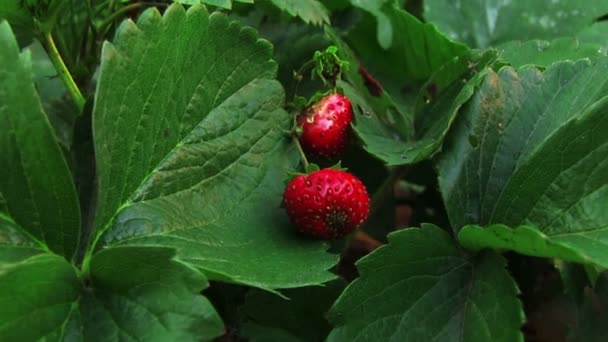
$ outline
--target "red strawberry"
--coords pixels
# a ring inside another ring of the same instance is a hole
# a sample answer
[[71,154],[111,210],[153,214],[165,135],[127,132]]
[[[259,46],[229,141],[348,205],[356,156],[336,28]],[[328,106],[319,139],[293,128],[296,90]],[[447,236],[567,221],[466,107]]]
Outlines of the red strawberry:
[[360,180],[348,172],[332,169],[324,169],[305,175],[297,175],[287,186],[283,195],[284,204],[291,221],[301,233],[325,239],[339,238],[348,234],[355,230],[367,217],[369,210],[370,199],[364,186]]
[[298,126],[302,126],[302,133],[300,137],[300,142],[305,152],[314,156],[324,158],[332,158],[342,153],[347,146],[349,133],[349,126],[352,120],[352,106],[350,100],[345,96],[338,94],[332,94],[323,98],[298,117]]

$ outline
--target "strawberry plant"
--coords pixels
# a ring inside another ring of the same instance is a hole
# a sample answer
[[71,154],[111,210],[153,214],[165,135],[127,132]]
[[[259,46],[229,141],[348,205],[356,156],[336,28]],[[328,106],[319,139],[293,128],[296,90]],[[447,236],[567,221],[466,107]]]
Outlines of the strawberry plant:
[[608,4],[605,0],[469,1],[433,0],[172,0],[153,1],[103,0],[4,0],[0,2],[0,341],[525,341],[605,341],[608,337],[608,106]]

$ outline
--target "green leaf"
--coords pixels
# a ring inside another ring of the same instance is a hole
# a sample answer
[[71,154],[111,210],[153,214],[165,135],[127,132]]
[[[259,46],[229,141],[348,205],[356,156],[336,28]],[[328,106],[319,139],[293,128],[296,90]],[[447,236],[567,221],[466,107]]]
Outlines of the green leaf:
[[492,221],[513,224],[533,224],[554,240],[584,253],[591,260],[604,267],[608,267],[608,215],[604,205],[608,200],[608,137],[605,133],[608,132],[608,98],[604,98],[583,115],[565,124],[540,146],[534,155],[514,173],[504,190],[493,214]]
[[601,0],[589,0],[582,6],[579,0],[546,0],[524,1],[480,0],[455,1],[451,0],[425,0],[424,5],[424,15],[427,20],[436,24],[453,39],[462,41],[473,47],[485,47],[513,40],[550,39],[574,34],[597,19],[608,13],[608,2]]
[[21,0],[5,0],[0,2],[0,19],[4,19],[10,22],[12,26],[20,29],[24,29],[29,31],[33,31],[35,27],[33,19],[23,1]]
[[210,302],[198,293],[208,284],[200,272],[174,259],[175,250],[159,247],[121,247],[106,249],[95,255],[92,261],[88,285],[83,289],[74,268],[59,256],[48,254],[32,240],[9,218],[0,213],[0,303],[3,307],[0,311],[0,340],[71,340],[106,341],[113,336],[139,340],[168,340],[191,341],[210,340],[222,333],[222,323]]
[[520,327],[523,321],[523,310],[517,297],[518,291],[516,284],[505,269],[505,260],[497,254],[487,253],[472,257],[463,252],[446,232],[433,225],[426,225],[419,229],[414,227],[389,234],[389,244],[378,249],[359,261],[357,265],[361,276],[350,284],[331,309],[329,318],[336,326],[327,341],[438,341],[458,339],[465,341],[523,341]]
[[[0,313],[0,318],[4,324],[0,324],[0,340],[60,340],[67,328],[77,305],[80,283],[76,275],[76,270],[62,258],[53,254],[49,254],[47,250],[32,238],[10,218],[0,212],[0,292],[0,302],[3,309]],[[36,329],[31,329],[32,324]],[[43,324],[37,324],[43,320]]]
[[[408,122],[408,114],[401,114],[396,108],[385,92],[382,99],[369,102],[365,99],[366,90],[357,89],[346,82],[338,81],[337,85],[352,102],[356,119],[353,129],[357,136],[362,140],[364,149],[374,156],[387,163],[387,164],[396,165],[402,164],[400,159],[395,161],[393,157],[401,152],[401,148],[407,140],[404,136],[409,135],[414,128],[404,129],[413,125]],[[396,127],[402,127],[399,131]]]
[[[497,52],[490,50],[483,53],[472,53],[465,56],[455,58],[438,70],[424,86],[419,96],[419,107],[416,111],[416,133],[414,139],[404,139],[391,132],[390,123],[383,123],[369,115],[358,115],[355,131],[362,140],[367,151],[382,160],[388,165],[396,165],[413,164],[429,158],[439,150],[446,135],[459,110],[470,98],[483,79],[486,66],[495,60]],[[358,94],[346,87],[345,92],[356,100]]]
[[486,67],[496,60],[496,52],[492,50],[481,52],[472,52],[464,56],[458,57],[447,63],[434,74],[426,83],[418,97],[418,105],[416,109],[416,134],[414,140],[399,146],[399,150],[391,156],[390,164],[412,164],[430,158],[439,150],[448,131],[460,110],[468,101],[485,76]]
[[378,43],[385,50],[390,48],[393,42],[393,26],[390,17],[384,11],[394,4],[394,0],[350,0],[353,6],[360,8],[368,12],[375,17],[377,24],[376,31]]
[[[40,254],[12,263],[0,262],[0,317],[0,340],[7,341],[27,341],[42,340],[47,337],[51,340],[57,340],[57,332],[63,330],[72,310],[79,297],[79,282],[74,268],[60,256],[48,254]],[[0,248],[0,255],[4,255],[4,250]]]
[[608,329],[606,329],[606,323],[608,320],[608,272],[603,272],[598,279],[597,283],[593,291],[585,291],[585,297],[584,302],[579,310],[576,324],[572,328],[568,337],[568,341],[602,342],[608,340]]
[[371,36],[374,32],[365,21],[350,31],[346,40],[370,70],[381,79],[399,80],[402,86],[408,81],[425,81],[442,66],[455,57],[463,55],[468,51],[467,46],[449,39],[432,24],[422,22],[415,17],[399,7],[396,3],[389,1],[382,7],[382,11],[390,20],[393,32],[399,32],[398,39],[393,39],[393,43],[387,50],[376,44],[376,38]]
[[53,131],[43,110],[34,85],[31,56],[28,50],[20,55],[16,41],[7,22],[0,22],[0,72],[3,76],[0,85],[0,126],[0,190],[7,203],[8,214],[33,237],[45,244],[53,251],[70,258],[74,255],[78,242],[80,226],[80,213],[78,200],[71,174]]
[[35,33],[39,30],[43,32],[51,32],[61,11],[68,3],[68,1],[62,0],[5,0],[0,2],[0,19],[6,19],[18,30],[22,30],[28,33]]
[[608,21],[598,21],[587,27],[579,32],[576,36],[579,41],[583,43],[587,43],[600,45],[602,48],[602,52],[605,53],[608,48]]
[[1,213],[0,214],[0,263],[15,263],[34,255],[45,252],[44,248],[25,233],[23,229],[16,224],[11,218]]
[[574,38],[560,38],[550,42],[537,40],[523,42],[517,41],[509,42],[500,46],[500,59],[506,61],[514,67],[520,67],[524,65],[531,64],[543,67],[546,67],[556,62],[564,60],[576,60],[586,58],[597,58],[602,56],[606,56],[607,52],[598,45],[593,43],[584,43]]
[[[355,51],[351,50],[335,33],[328,29],[325,30],[339,48],[338,55],[351,64],[344,76],[349,84],[339,83],[338,85],[353,102],[356,116],[355,132],[362,141],[365,149],[370,153],[390,165],[400,165],[412,163],[428,158],[438,149],[456,110],[463,103],[453,103],[453,99],[457,93],[445,98],[444,106],[454,104],[451,113],[431,113],[439,119],[434,127],[421,127],[420,131],[414,134],[413,109],[403,94],[405,88],[412,88],[411,83],[426,80],[433,75],[439,75],[445,64],[457,64],[446,78],[464,75],[473,62],[486,63],[483,58],[478,61],[472,55],[468,57],[468,49],[464,46],[450,41],[446,38],[431,25],[424,24],[408,13],[398,8],[390,1],[383,6],[383,12],[390,16],[395,32],[403,32],[400,40],[395,42],[390,49],[384,50],[376,44],[375,38],[370,38],[370,29],[364,22],[349,34],[348,41]],[[360,61],[369,61],[370,71],[375,71],[372,77]],[[379,80],[392,80],[385,85],[372,78],[377,75]],[[453,85],[458,89],[463,88],[459,78]],[[415,134],[420,141],[412,140]],[[467,101],[464,94],[461,101]],[[481,70],[484,65],[477,65]],[[473,85],[465,86],[472,89]]]
[[145,341],[154,340],[163,341],[190,341],[211,340],[222,333],[222,323],[214,308],[207,299],[199,295],[200,291],[207,286],[206,280],[200,272],[174,259],[175,251],[169,248],[155,247],[117,247],[104,250],[94,256],[91,263],[91,278],[93,289],[85,292],[80,304],[80,313],[84,331],[84,341],[107,340],[111,335],[115,340],[130,339]]
[[259,39],[251,28],[242,28],[219,13],[208,16],[203,6],[193,6],[186,13],[180,5],[173,5],[161,16],[154,8],[143,13],[137,24],[126,22],[122,24],[113,43],[104,46],[94,114],[94,131],[99,183],[99,203],[97,215],[97,249],[113,245],[164,246],[177,248],[179,259],[202,270],[212,279],[246,284],[268,289],[292,287],[323,283],[335,277],[327,270],[337,262],[337,256],[326,254],[327,244],[302,239],[294,233],[280,204],[283,187],[282,179],[297,165],[297,153],[282,132],[290,127],[293,118],[282,109],[284,98],[283,88],[274,78],[277,66],[271,58],[272,50],[268,42]]
[[311,23],[316,25],[329,24],[330,22],[327,10],[323,4],[317,0],[270,0],[276,7],[290,14],[292,16],[300,17],[305,23]]
[[245,299],[245,303],[241,309],[245,322],[242,327],[242,335],[252,341],[262,342],[275,341],[279,342],[286,341],[324,341],[331,328],[325,316],[331,305],[339,295],[344,288],[345,282],[340,280],[331,282],[323,286],[306,287],[286,290],[281,294],[288,298],[283,298],[264,291],[254,290],[248,293]]
[[351,100],[356,117],[354,131],[364,141],[364,146],[368,152],[382,159],[385,147],[382,143],[376,144],[376,137],[380,139],[385,138],[394,144],[394,141],[407,141],[413,134],[413,122],[412,113],[402,111],[388,93],[381,88],[370,89],[361,71],[363,67],[347,44],[330,28],[326,28],[326,32],[338,48],[338,53],[339,58],[348,62],[350,66],[342,73],[348,82],[338,81],[337,86]]
[[489,248],[501,250],[511,250],[526,255],[549,258],[553,258],[580,263],[587,263],[590,259],[586,254],[584,250],[579,250],[572,248],[566,244],[554,240],[537,229],[529,226],[520,226],[512,229],[505,225],[496,224],[486,227],[471,225],[463,227],[458,234],[458,239],[465,248],[472,250],[480,250],[485,248]]
[[[566,228],[563,219],[569,216],[579,222],[567,230],[588,225],[591,213],[577,210],[590,210],[589,202],[602,197],[602,174],[596,174],[592,168],[581,169],[579,174],[567,170],[580,161],[587,165],[585,157],[600,158],[602,139],[588,140],[598,134],[589,130],[601,127],[600,113],[589,115],[581,121],[581,114],[608,91],[608,82],[601,75],[608,70],[608,57],[593,61],[564,62],[552,65],[543,72],[533,67],[524,67],[517,70],[506,66],[496,73],[490,70],[481,86],[454,124],[438,160],[439,183],[452,227],[456,230],[467,224],[503,223],[511,226],[530,225],[537,227],[547,235],[557,227]],[[563,186],[553,173],[561,174],[562,179],[572,183],[570,187]],[[583,201],[563,215],[558,213],[578,201]],[[533,179],[541,182],[533,187],[521,188],[525,179],[527,187]],[[590,175],[594,188],[581,187]],[[560,144],[562,148],[572,142],[562,155],[555,147]],[[596,124],[591,121],[591,116],[600,119]],[[548,229],[547,223],[553,221],[554,226]],[[601,220],[601,215],[595,218]]]

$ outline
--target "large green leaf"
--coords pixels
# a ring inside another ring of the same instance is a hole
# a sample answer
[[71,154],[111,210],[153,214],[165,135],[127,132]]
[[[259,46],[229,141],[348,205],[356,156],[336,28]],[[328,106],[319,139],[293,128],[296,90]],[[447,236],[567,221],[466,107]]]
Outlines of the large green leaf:
[[14,341],[46,339],[51,341],[65,340],[108,341],[121,336],[139,340],[170,340],[191,341],[210,340],[222,333],[222,323],[211,304],[198,293],[207,285],[206,280],[199,272],[174,259],[175,250],[157,247],[131,247],[106,249],[94,256],[87,285],[84,289],[74,267],[57,255],[48,254],[44,247],[32,239],[7,216],[0,214],[0,316],[0,340]]
[[602,265],[608,265],[608,255],[605,247],[608,243],[608,217],[603,204],[608,200],[608,138],[605,133],[608,129],[608,103],[605,99],[607,81],[600,75],[608,70],[608,58],[602,58],[592,63],[588,61],[558,63],[551,66],[543,73],[531,66],[517,71],[511,68],[503,68],[498,73],[490,72],[481,88],[461,117],[450,137],[450,142],[438,162],[440,185],[453,227],[457,230],[466,224],[480,224],[503,223],[511,226],[526,225],[534,226],[556,243],[567,246],[592,261]]
[[247,294],[244,304],[241,309],[244,321],[241,329],[242,335],[253,342],[318,341],[324,341],[331,328],[325,316],[330,307],[345,287],[345,281],[340,280],[331,282],[323,286],[313,286],[286,290],[282,293],[288,298],[283,298],[261,290],[253,290]]
[[133,340],[148,341],[190,341],[211,340],[222,333],[222,323],[214,309],[207,299],[199,295],[200,291],[208,285],[202,274],[179,261],[174,259],[175,250],[159,247],[119,247],[104,250],[95,255],[91,263],[91,280],[93,288],[85,292],[80,303],[80,317],[84,331],[83,336],[85,341]]
[[0,191],[5,199],[8,214],[33,237],[45,244],[53,251],[70,259],[74,254],[78,241],[80,226],[80,213],[78,200],[70,171],[59,147],[55,135],[43,110],[34,85],[31,56],[27,50],[21,55],[8,22],[0,22],[0,74],[2,75],[0,85],[0,124]]
[[[504,222],[499,219],[497,208],[505,198],[505,189],[513,174],[534,156],[543,158],[538,148],[549,140],[567,121],[580,117],[585,110],[608,92],[608,82],[600,75],[608,70],[608,58],[602,58],[595,61],[564,62],[552,65],[544,73],[534,67],[524,67],[518,70],[508,67],[503,68],[496,73],[490,70],[480,88],[456,121],[438,161],[439,181],[452,226],[457,230],[466,224],[502,223],[514,226],[525,223],[513,221]],[[583,157],[582,151],[589,151],[601,141],[589,141],[585,149],[579,151],[578,157]],[[546,164],[541,168],[559,171],[564,164],[558,166]],[[572,199],[577,195],[565,192],[559,196]],[[527,222],[536,227],[538,222]],[[547,215],[552,216],[552,211],[546,211]],[[539,205],[536,210],[545,210]],[[531,175],[521,174],[525,178]]]
[[21,56],[11,29],[6,22],[0,22],[0,108],[0,188],[2,200],[0,219],[0,314],[0,340],[7,341],[38,340],[47,337],[52,341],[61,332],[79,295],[79,284],[75,268],[66,261],[64,257],[48,253],[50,249],[71,259],[78,243],[79,223],[79,213],[78,204],[70,173],[35,91],[30,53],[26,50]]
[[463,252],[446,232],[432,225],[425,225],[421,229],[411,228],[389,234],[389,245],[380,248],[359,261],[357,265],[361,276],[349,285],[330,311],[330,319],[336,327],[327,341],[449,341],[453,340],[476,341],[523,341],[520,329],[523,319],[522,307],[517,297],[518,291],[516,284],[504,268],[505,260],[497,254],[487,253],[472,257]]
[[550,42],[548,41],[535,40],[523,42],[519,41],[515,41],[504,44],[499,47],[500,54],[500,58],[514,67],[520,67],[524,65],[531,64],[543,67],[546,67],[556,62],[564,60],[577,60],[585,58],[597,58],[602,56],[606,56],[607,52],[600,45],[593,43],[584,43],[574,38],[560,38]]
[[[57,255],[43,253],[27,256],[22,253],[21,258],[13,260],[0,259],[0,341],[61,340],[112,341],[124,339],[130,340],[189,341],[211,340],[222,333],[221,320],[209,302],[198,293],[206,286],[206,280],[199,272],[173,259],[175,251],[164,248],[128,248],[105,250],[94,257],[91,268],[90,281],[83,287],[74,267]],[[15,248],[30,248],[23,243],[13,239],[12,243]],[[0,256],[7,256],[5,246],[0,246]],[[4,221],[0,221],[0,233],[4,227]]]
[[532,224],[554,240],[579,250],[597,263],[608,267],[608,214],[605,209],[605,205],[608,201],[608,117],[608,98],[604,98],[583,115],[565,124],[541,146],[531,158],[516,171],[502,193],[493,213],[492,222]]
[[[40,254],[15,262],[0,262],[0,326],[0,341],[33,341],[42,339],[57,340],[69,319],[70,315],[79,297],[79,283],[74,267],[68,263],[60,256],[48,254]],[[4,248],[0,250],[0,256],[5,253]]]
[[272,49],[268,42],[258,39],[254,31],[229,22],[223,14],[208,15],[203,6],[193,6],[186,13],[180,5],[172,5],[162,17],[155,9],[147,10],[136,23],[122,23],[114,43],[104,45],[100,76],[94,112],[94,129],[99,185],[97,248],[115,245],[144,245],[177,247],[180,259],[203,270],[211,278],[269,288],[293,287],[324,282],[335,277],[326,270],[336,263],[338,257],[326,254],[326,244],[302,239],[294,234],[280,205],[286,173],[295,166],[298,157],[283,132],[293,120],[282,108],[284,95],[280,84],[274,79],[277,64],[271,60]]
[[461,40],[473,47],[485,47],[512,40],[551,39],[574,34],[600,17],[608,13],[608,2],[601,0],[588,0],[582,5],[579,0],[544,0],[522,1],[486,0],[425,0],[424,5],[424,15],[427,20],[436,24],[453,39]]

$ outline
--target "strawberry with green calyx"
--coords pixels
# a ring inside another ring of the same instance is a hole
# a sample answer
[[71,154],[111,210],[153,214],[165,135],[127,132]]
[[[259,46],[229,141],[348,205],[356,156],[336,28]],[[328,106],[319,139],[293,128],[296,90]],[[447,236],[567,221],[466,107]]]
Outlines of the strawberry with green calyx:
[[297,117],[296,128],[302,148],[306,153],[318,158],[329,159],[336,157],[343,153],[347,146],[349,141],[349,130],[353,117],[353,109],[350,100],[345,96],[340,94],[334,93],[321,98],[319,101],[312,105]]
[[300,233],[310,236],[323,239],[334,239],[342,237],[352,232],[366,220],[369,212],[370,199],[365,187],[359,179],[344,170],[328,168],[315,171],[305,175],[297,175],[288,184],[283,195],[283,202],[291,221]]

